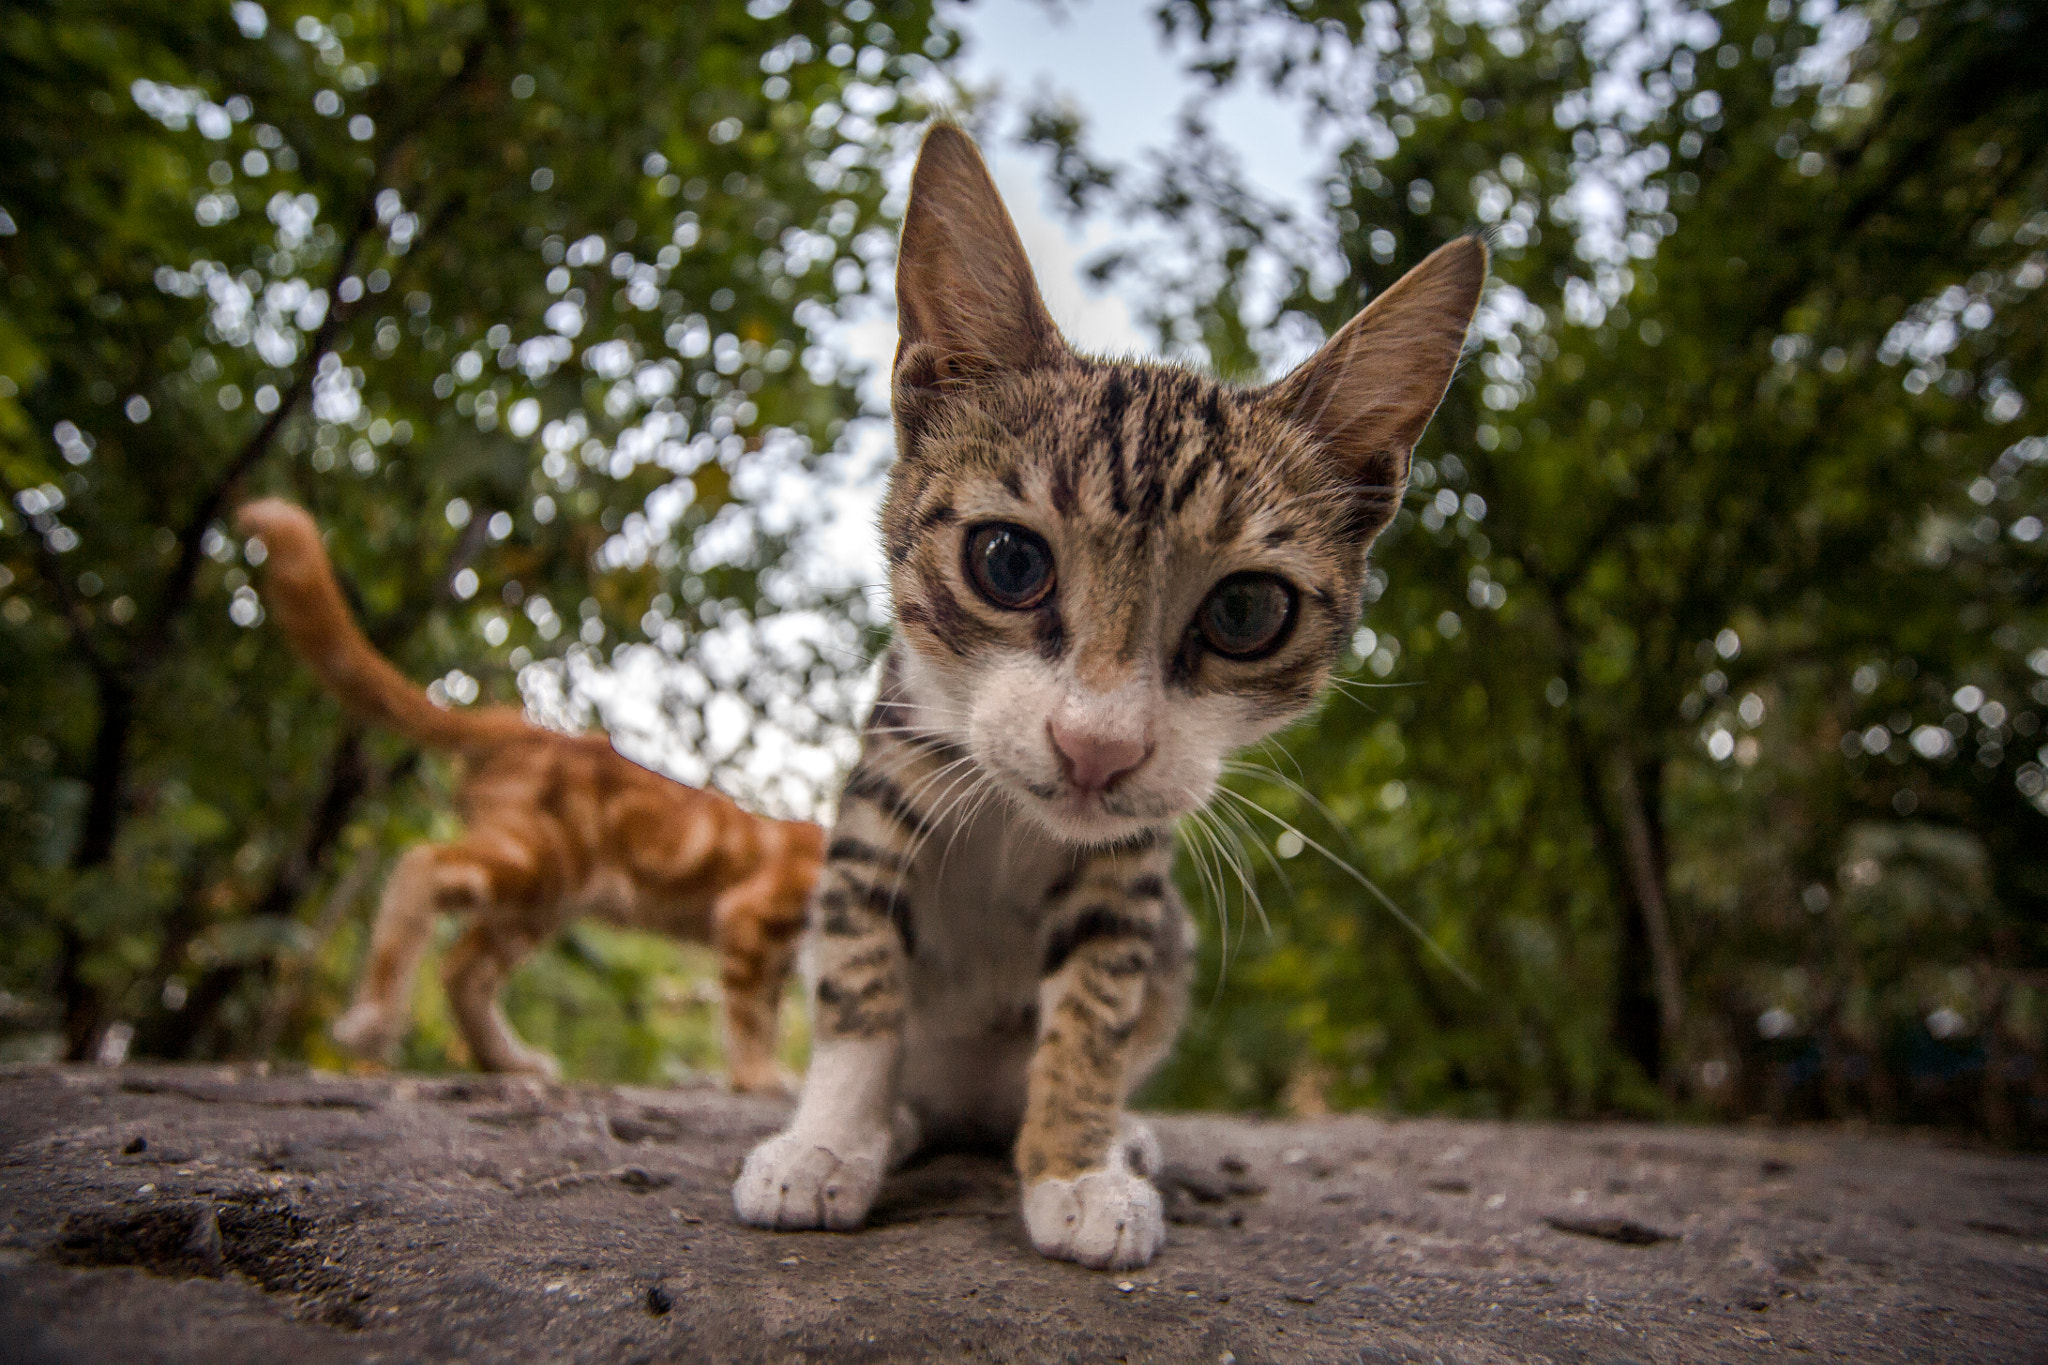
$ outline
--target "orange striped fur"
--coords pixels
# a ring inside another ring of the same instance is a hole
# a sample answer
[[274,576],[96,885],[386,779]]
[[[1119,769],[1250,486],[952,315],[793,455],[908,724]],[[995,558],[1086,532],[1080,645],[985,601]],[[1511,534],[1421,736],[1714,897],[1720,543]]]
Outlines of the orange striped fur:
[[357,1052],[380,1057],[395,1048],[409,1021],[412,980],[439,913],[462,913],[470,919],[442,968],[452,1011],[478,1067],[553,1078],[560,1073],[554,1058],[520,1040],[502,1013],[497,996],[519,962],[579,916],[715,945],[720,958],[730,1080],[737,1090],[776,1090],[784,1086],[774,1059],[778,1008],[823,852],[823,832],[813,824],[755,817],[720,794],[683,785],[624,759],[602,734],[567,736],[531,724],[517,708],[441,709],[374,649],[351,616],[311,516],[291,503],[268,498],[241,508],[237,525],[266,546],[264,596],[271,615],[325,685],[355,713],[398,730],[423,746],[456,751],[466,763],[457,803],[466,828],[456,841],[418,845],[403,856],[386,884],[356,1002],[333,1026],[334,1038]]

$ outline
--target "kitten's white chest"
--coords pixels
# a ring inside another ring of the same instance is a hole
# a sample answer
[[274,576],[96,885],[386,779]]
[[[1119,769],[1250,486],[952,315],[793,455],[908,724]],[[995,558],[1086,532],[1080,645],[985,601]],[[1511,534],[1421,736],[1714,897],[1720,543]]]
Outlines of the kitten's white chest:
[[909,883],[915,941],[910,963],[903,1094],[931,1139],[1007,1142],[1022,1114],[1025,1071],[1035,1040],[1043,913],[1047,890],[1065,871],[1072,855],[998,809],[992,808],[962,827],[941,829],[931,836]]

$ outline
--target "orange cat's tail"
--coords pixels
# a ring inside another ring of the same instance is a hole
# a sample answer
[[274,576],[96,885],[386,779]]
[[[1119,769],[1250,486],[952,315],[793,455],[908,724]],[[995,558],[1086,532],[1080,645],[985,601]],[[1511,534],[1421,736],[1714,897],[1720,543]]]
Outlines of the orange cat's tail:
[[243,534],[260,539],[268,553],[264,567],[264,597],[270,613],[327,688],[358,715],[390,725],[422,745],[458,749],[488,747],[531,732],[521,712],[509,707],[489,707],[468,711],[442,709],[375,649],[355,622],[336,579],[315,522],[302,507],[270,497],[242,506],[235,519]]

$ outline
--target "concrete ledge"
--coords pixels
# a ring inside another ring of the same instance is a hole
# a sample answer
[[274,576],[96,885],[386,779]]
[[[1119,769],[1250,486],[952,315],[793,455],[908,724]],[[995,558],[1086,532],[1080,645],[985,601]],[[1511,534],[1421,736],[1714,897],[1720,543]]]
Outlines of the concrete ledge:
[[1166,1250],[1146,1272],[1106,1276],[1039,1259],[1024,1241],[1013,1178],[998,1160],[948,1156],[894,1177],[869,1229],[857,1234],[765,1234],[734,1225],[727,1190],[739,1157],[781,1120],[782,1105],[710,1091],[538,1086],[480,1077],[362,1079],[185,1068],[0,1071],[0,1361],[492,1361],[1002,1361],[1319,1362],[2038,1361],[2048,1356],[2048,1161],[1842,1133],[1345,1118],[1295,1124],[1210,1116],[1161,1116],[1172,1226]]

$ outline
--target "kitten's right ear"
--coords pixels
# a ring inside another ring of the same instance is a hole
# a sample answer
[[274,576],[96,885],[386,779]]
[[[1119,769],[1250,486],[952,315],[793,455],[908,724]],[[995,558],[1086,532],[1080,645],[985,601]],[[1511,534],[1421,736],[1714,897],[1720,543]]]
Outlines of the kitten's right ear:
[[1406,484],[1412,450],[1445,393],[1461,355],[1487,272],[1488,253],[1481,237],[1466,236],[1441,247],[1378,296],[1297,369],[1265,391],[1272,409],[1309,430],[1326,456],[1340,463],[1357,492],[1361,533],[1369,540],[1393,518]]
[[900,244],[897,283],[900,336],[893,376],[900,389],[954,391],[994,374],[1020,372],[1058,363],[1068,352],[1042,301],[1018,234],[978,150],[961,128],[940,122],[927,133],[913,177]]

